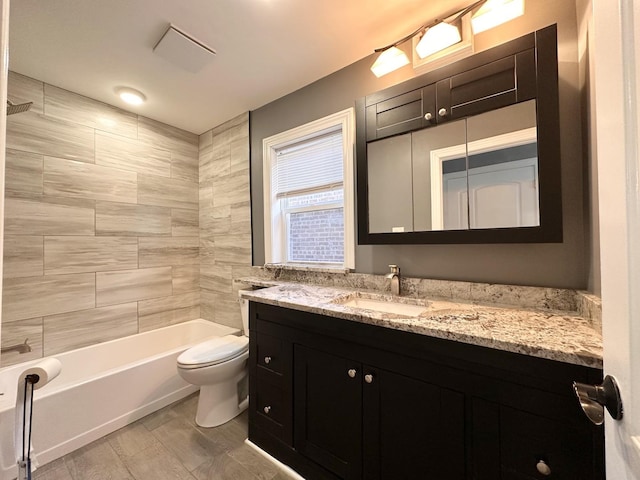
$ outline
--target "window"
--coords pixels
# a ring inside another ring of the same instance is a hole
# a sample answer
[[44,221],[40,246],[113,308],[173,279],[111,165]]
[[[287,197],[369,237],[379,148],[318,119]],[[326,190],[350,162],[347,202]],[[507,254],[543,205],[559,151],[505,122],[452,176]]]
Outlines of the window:
[[324,118],[265,139],[263,141],[264,172],[265,258],[267,263],[306,264],[342,268],[354,268],[354,209],[353,142],[354,116],[353,109],[348,109]]

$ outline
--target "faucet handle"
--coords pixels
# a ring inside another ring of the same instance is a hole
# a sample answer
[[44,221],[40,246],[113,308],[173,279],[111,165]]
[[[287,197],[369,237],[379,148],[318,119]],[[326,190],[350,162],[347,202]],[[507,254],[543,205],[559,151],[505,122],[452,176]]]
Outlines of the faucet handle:
[[400,273],[400,269],[397,265],[393,264],[391,264],[389,265],[390,271],[390,273],[394,274],[398,274]]

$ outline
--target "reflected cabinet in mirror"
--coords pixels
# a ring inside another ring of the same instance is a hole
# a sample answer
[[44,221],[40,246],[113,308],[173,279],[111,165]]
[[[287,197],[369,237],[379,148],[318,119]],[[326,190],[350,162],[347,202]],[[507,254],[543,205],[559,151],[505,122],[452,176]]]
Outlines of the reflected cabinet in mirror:
[[562,242],[556,32],[552,26],[373,95],[358,102],[358,214],[359,244],[406,243],[479,243]]

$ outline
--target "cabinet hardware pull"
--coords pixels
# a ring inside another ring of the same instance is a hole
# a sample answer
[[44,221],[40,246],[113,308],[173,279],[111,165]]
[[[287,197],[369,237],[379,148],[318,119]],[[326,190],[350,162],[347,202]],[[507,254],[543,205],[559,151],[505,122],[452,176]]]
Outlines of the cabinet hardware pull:
[[263,409],[263,410],[265,414],[269,414],[271,409],[271,406],[265,406]]
[[373,378],[374,378],[372,374],[366,374],[364,378],[366,383],[371,384],[373,382]]
[[547,476],[551,475],[551,468],[546,464],[544,460],[539,460],[536,466],[538,472],[543,475]]
[[441,108],[438,112],[438,114],[442,117],[446,116],[447,114],[447,110],[445,108]]
[[272,359],[270,356],[265,356],[264,359],[264,363],[266,364],[270,364],[270,363]]
[[355,378],[356,374],[357,373],[355,369],[349,369],[347,373],[350,378]]
[[424,118],[428,121],[430,121],[432,118],[432,114],[431,112],[427,112],[424,116]]

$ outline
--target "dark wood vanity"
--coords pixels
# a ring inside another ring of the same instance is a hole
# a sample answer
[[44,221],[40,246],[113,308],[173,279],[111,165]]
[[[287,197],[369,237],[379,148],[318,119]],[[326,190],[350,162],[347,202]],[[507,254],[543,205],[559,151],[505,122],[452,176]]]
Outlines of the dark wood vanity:
[[588,422],[573,394],[571,382],[600,383],[603,371],[596,369],[288,309],[259,303],[250,302],[250,383],[249,440],[308,479],[420,479],[530,480],[550,477],[566,480],[597,480],[604,478],[604,431]]

